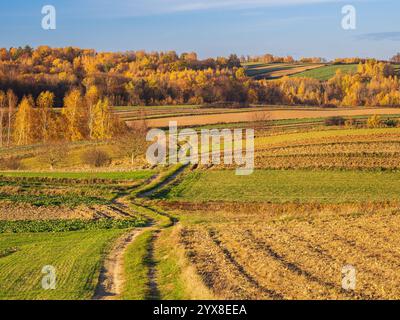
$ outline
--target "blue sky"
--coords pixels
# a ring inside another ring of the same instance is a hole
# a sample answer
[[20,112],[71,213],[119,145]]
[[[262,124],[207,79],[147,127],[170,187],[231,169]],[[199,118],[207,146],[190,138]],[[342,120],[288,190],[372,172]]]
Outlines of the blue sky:
[[[76,46],[108,51],[144,50],[174,50],[178,52],[195,51],[202,57],[225,55],[232,53],[252,55],[270,53],[277,55],[310,56],[319,56],[330,58],[354,56],[388,58],[400,51],[400,0],[355,0],[351,1],[329,0],[78,0],[14,0],[3,3],[0,13],[0,46],[5,47],[29,45]],[[357,10],[357,30],[346,31],[341,28],[342,7],[347,4],[354,5]],[[42,7],[49,4],[55,6],[57,13],[57,29],[50,31],[41,29]]]

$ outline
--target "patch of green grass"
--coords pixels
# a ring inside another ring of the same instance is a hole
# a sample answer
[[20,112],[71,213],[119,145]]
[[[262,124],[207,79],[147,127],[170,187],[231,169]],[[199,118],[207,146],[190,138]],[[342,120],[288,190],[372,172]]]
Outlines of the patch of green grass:
[[153,197],[165,198],[170,200],[199,202],[210,201],[271,202],[281,203],[286,202],[300,202],[305,203],[309,202],[332,203],[396,200],[400,200],[400,172],[339,171],[277,170],[256,170],[251,176],[236,176],[235,171],[229,170],[196,172],[187,175],[179,185],[172,186],[169,190],[163,192]]
[[[12,253],[0,258],[0,299],[38,299],[42,300],[53,299],[89,299],[93,296],[98,279],[102,261],[111,244],[117,237],[122,235],[124,231],[120,230],[96,230],[94,231],[86,231],[55,233],[0,234],[0,252],[6,251],[10,248],[18,248]],[[45,275],[42,271],[43,267],[50,265],[56,269],[56,290],[43,290],[42,285],[42,280]]]
[[176,164],[178,165],[173,166],[167,170],[160,173],[158,177],[157,177],[152,181],[148,184],[144,185],[144,186],[137,189],[132,193],[132,197],[134,198],[139,195],[147,193],[159,188],[165,184],[168,179],[169,179],[181,170],[184,166],[185,165],[180,164]]
[[150,207],[152,208],[147,207],[144,203],[140,205],[132,203],[129,207],[133,209],[133,211],[143,216],[146,220],[150,220],[154,223],[158,225],[157,226],[161,228],[166,228],[172,226],[174,217],[172,217],[163,213],[163,212],[154,206]]
[[124,255],[124,268],[125,284],[120,298],[123,300],[143,300],[147,299],[150,293],[148,274],[149,274],[149,262],[150,264],[148,253],[152,241],[153,235],[153,231],[146,231],[137,236],[137,237],[133,243],[129,245]]
[[147,179],[151,177],[155,172],[148,170],[141,170],[143,171],[119,172],[1,172],[0,176],[9,177],[43,178],[66,179],[86,179],[84,180],[93,179],[116,180],[136,180]]
[[132,218],[128,219],[109,219],[87,220],[42,220],[20,221],[0,221],[0,233],[29,233],[52,232],[66,232],[70,231],[93,230],[122,229],[140,227],[144,227],[147,222],[145,219],[139,218]]
[[0,201],[2,200],[9,201],[17,203],[27,203],[38,207],[59,206],[64,206],[68,207],[73,208],[83,205],[91,206],[92,205],[106,205],[110,203],[109,200],[96,197],[85,196],[81,196],[76,194],[52,195],[40,194],[39,195],[33,194],[14,194],[0,193]]
[[292,77],[296,77],[313,78],[322,81],[326,81],[332,78],[336,74],[337,70],[341,70],[344,73],[352,73],[357,71],[357,64],[349,64],[347,65],[333,65],[325,66],[318,68],[302,72],[291,76]]
[[182,270],[176,250],[171,250],[171,234],[174,230],[170,228],[170,229],[163,230],[156,242],[155,258],[158,262],[157,266],[158,270],[157,275],[157,282],[161,300],[179,300],[188,299],[186,292],[186,287],[183,279],[182,278]]

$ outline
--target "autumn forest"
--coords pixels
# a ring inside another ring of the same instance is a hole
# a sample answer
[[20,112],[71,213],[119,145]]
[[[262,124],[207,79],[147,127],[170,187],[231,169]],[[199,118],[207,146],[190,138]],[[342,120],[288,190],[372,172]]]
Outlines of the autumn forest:
[[[328,82],[310,78],[292,77],[258,80],[247,75],[243,64],[258,61],[272,63],[282,62],[289,64],[297,62],[291,57],[276,57],[269,55],[258,57],[238,57],[234,55],[200,60],[195,53],[157,52],[147,53],[143,51],[119,53],[109,53],[71,47],[61,48],[39,47],[35,49],[28,47],[22,48],[0,49],[0,145],[25,145],[56,140],[78,141],[87,139],[102,140],[110,138],[126,129],[124,124],[113,115],[111,106],[138,105],[195,105],[229,103],[238,106],[262,104],[325,106],[335,107],[344,106],[400,106],[400,82],[392,63],[373,60],[351,59],[335,60],[333,64],[358,63],[357,72],[344,73],[339,70]],[[321,58],[304,58],[298,62],[325,63]]]

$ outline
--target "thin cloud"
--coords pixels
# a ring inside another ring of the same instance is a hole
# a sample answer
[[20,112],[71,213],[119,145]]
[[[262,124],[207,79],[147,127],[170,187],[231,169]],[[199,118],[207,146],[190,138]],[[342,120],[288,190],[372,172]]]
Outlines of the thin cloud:
[[254,7],[277,6],[293,5],[312,4],[324,3],[335,2],[339,2],[342,0],[214,0],[188,1],[184,1],[176,0],[170,2],[175,2],[175,4],[170,7],[170,10],[175,11],[190,11],[203,10],[223,8],[250,8]]
[[[136,16],[173,13],[223,9],[229,9],[233,10],[238,9],[244,9],[298,5],[320,4],[329,3],[340,3],[348,0],[134,0],[136,1],[128,0],[92,0],[93,7],[109,14],[117,13],[126,16]],[[355,0],[359,2],[365,0]]]
[[362,34],[356,37],[357,40],[379,41],[389,40],[394,41],[400,41],[400,32],[382,32],[378,33],[374,33]]

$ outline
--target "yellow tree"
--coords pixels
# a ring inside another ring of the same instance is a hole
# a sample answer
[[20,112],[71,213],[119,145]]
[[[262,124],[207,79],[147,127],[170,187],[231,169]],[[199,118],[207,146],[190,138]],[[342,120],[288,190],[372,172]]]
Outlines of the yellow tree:
[[45,142],[49,141],[50,135],[50,131],[52,118],[52,110],[54,102],[54,93],[47,91],[41,93],[37,99],[38,117],[38,123],[37,125],[39,138]]
[[32,123],[34,119],[34,99],[30,96],[28,97],[24,96],[21,102],[18,107],[15,120],[14,127],[14,140],[17,145],[28,145],[34,141],[33,132],[34,127]]
[[109,105],[108,99],[103,99],[105,100],[100,100],[94,105],[93,116],[94,114],[92,132],[91,139],[102,140],[108,139],[112,137],[112,118],[111,111]]
[[85,121],[85,110],[84,101],[81,94],[80,90],[74,89],[65,96],[64,101],[64,107],[62,112],[66,120],[66,137],[71,141],[77,141],[82,140],[86,137],[87,133],[87,129]]
[[96,103],[98,103],[100,97],[98,88],[96,86],[92,85],[93,86],[90,86],[86,93],[85,98],[85,99],[87,106],[87,118],[89,131],[89,135],[92,139],[93,137],[93,130],[95,114],[95,107]]

